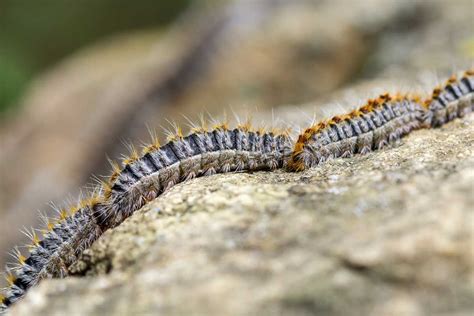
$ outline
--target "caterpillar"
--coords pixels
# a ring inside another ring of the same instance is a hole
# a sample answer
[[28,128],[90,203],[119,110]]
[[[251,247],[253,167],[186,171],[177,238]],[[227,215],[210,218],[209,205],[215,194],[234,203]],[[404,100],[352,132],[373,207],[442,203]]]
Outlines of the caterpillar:
[[288,165],[289,170],[300,171],[317,165],[332,158],[345,157],[350,157],[357,153],[364,154],[376,149],[381,149],[387,145],[396,141],[413,130],[421,127],[425,110],[419,103],[419,99],[400,96],[391,97],[389,94],[385,94],[376,99],[368,101],[366,105],[345,115],[334,117],[326,121],[321,122],[307,129],[299,137]]
[[178,183],[197,177],[221,173],[264,170],[285,169],[289,171],[301,171],[318,165],[330,159],[340,157],[344,158],[377,150],[397,141],[415,129],[438,127],[458,117],[462,117],[474,110],[474,70],[467,70],[461,78],[451,77],[444,86],[435,88],[429,98],[425,100],[418,96],[384,94],[375,99],[368,100],[365,105],[347,114],[322,121],[308,128],[294,141],[288,131],[253,129],[248,121],[232,129],[225,123],[216,124],[210,129],[202,119],[201,126],[193,126],[189,135],[184,136],[180,128],[176,127],[176,132],[169,136],[166,145],[160,145],[155,135],[150,144],[144,147],[140,155],[132,146],[130,155],[123,160],[122,165],[112,162],[112,175],[87,197],[68,207],[57,210],[58,216],[54,219],[45,219],[46,226],[40,238],[35,230],[24,232],[31,240],[28,257],[23,256],[17,249],[14,253],[18,263],[12,267],[7,267],[6,278],[8,286],[0,297],[0,314],[26,294],[27,290],[45,278],[67,276],[69,266],[77,260],[78,256],[106,231],[119,225],[141,207]]
[[30,287],[35,285],[41,279],[55,277],[63,277],[67,275],[67,267],[73,263],[81,252],[88,247],[105,231],[118,225],[146,202],[153,199],[177,183],[199,176],[237,171],[271,170],[284,167],[292,152],[292,144],[287,132],[274,129],[268,132],[263,129],[253,130],[249,123],[243,124],[231,130],[225,122],[209,130],[205,125],[195,127],[190,135],[183,137],[181,130],[177,128],[176,135],[169,137],[167,144],[160,146],[155,137],[151,144],[144,148],[141,156],[132,148],[130,156],[124,159],[122,168],[112,162],[113,172],[109,179],[103,183],[98,191],[70,208],[59,210],[59,218],[53,221],[47,220],[43,238],[41,241],[35,231],[28,232],[31,241],[29,258],[25,258],[17,251],[18,264],[5,276],[9,285],[1,299],[0,312],[21,298]]
[[347,114],[335,116],[328,120],[322,121],[306,129],[297,139],[291,158],[288,162],[288,169],[292,171],[301,171],[322,163],[330,159],[341,157],[350,157],[356,154],[366,154],[373,150],[377,150],[397,141],[402,137],[417,129],[422,128],[438,127],[456,118],[464,116],[474,110],[474,70],[467,70],[459,81],[455,76],[450,77],[443,87],[435,87],[430,98],[424,101],[419,96],[401,95],[392,96],[388,93],[381,95],[376,99],[371,99],[363,106]]
[[114,227],[119,224],[147,201],[154,199],[161,193],[177,183],[201,176],[238,171],[272,170],[278,168],[282,168],[290,157],[292,150],[292,144],[287,132],[278,133],[274,131],[266,132],[262,129],[253,132],[249,124],[241,125],[231,131],[225,123],[214,127],[211,131],[207,131],[205,127],[194,128],[194,132],[183,138],[180,128],[166,145],[160,147],[156,141],[144,148],[143,155],[139,158],[137,153],[132,151],[132,155],[125,163],[125,167],[120,171],[117,167],[104,188],[104,194],[106,201],[103,207],[98,207],[95,215],[103,229]]
[[429,126],[434,127],[438,127],[456,118],[464,116],[474,110],[473,106],[474,90],[474,70],[467,70],[459,81],[454,75],[450,77],[443,88],[438,87],[433,90],[432,97],[426,101],[425,105],[427,106],[428,110],[425,116],[425,123]]
[[28,246],[30,253],[29,257],[26,258],[16,251],[16,256],[18,260],[17,266],[11,269],[7,269],[6,279],[9,285],[5,293],[1,298],[0,313],[23,296],[28,289],[36,284],[40,279],[55,277],[65,277],[67,274],[67,267],[73,263],[81,252],[92,244],[102,233],[98,227],[92,215],[92,211],[95,205],[98,205],[100,200],[99,196],[94,194],[89,198],[84,199],[76,206],[72,206],[67,210],[60,210],[60,217],[55,221],[47,220],[46,228],[43,232],[43,238],[41,241],[34,230],[27,233],[31,240],[31,245]]

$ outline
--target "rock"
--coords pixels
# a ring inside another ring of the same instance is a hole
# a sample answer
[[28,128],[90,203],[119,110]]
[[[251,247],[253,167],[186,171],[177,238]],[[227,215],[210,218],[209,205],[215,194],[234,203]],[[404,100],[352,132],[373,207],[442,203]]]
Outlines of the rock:
[[[16,245],[26,242],[20,228],[40,226],[37,209],[53,214],[47,203],[52,201],[59,206],[64,205],[66,197],[76,198],[82,186],[87,185],[91,174],[107,175],[110,168],[105,157],[118,158],[126,151],[122,140],[130,140],[136,144],[148,140],[148,127],[159,128],[174,120],[186,124],[183,114],[194,119],[200,114],[208,112],[217,115],[230,109],[244,115],[258,106],[267,124],[270,117],[264,110],[272,106],[279,112],[282,104],[298,105],[288,108],[293,116],[279,115],[274,117],[302,128],[308,123],[295,124],[302,117],[311,118],[315,109],[300,111],[299,103],[328,97],[331,101],[341,101],[332,94],[335,90],[375,78],[377,88],[388,89],[382,79],[396,79],[404,84],[395,86],[404,91],[431,89],[434,84],[422,86],[408,84],[426,71],[436,71],[442,77],[452,71],[452,66],[470,65],[473,56],[471,26],[471,0],[458,0],[454,6],[449,1],[397,0],[374,0],[354,1],[349,6],[347,0],[318,1],[243,1],[229,4],[227,27],[218,23],[221,12],[213,7],[203,19],[198,5],[167,30],[149,30],[117,36],[76,52],[38,78],[24,97],[18,116],[0,127],[1,150],[0,155],[0,232],[0,267],[11,258],[5,254]],[[195,47],[202,47],[200,54],[195,54]]]
[[30,291],[23,301],[12,308],[12,315],[133,315],[138,314],[203,315],[468,315],[474,309],[474,257],[472,252],[474,191],[474,114],[438,129],[415,131],[396,146],[366,155],[347,159],[338,159],[302,173],[264,172],[219,175],[197,179],[176,186],[140,210],[118,227],[105,233],[70,270],[77,276],[62,280],[46,280]]

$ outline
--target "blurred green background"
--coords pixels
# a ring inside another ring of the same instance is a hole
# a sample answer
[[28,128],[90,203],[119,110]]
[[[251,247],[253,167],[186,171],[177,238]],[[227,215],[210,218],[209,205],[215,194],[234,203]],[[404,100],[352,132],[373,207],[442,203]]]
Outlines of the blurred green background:
[[80,47],[107,36],[126,31],[131,31],[143,28],[163,26],[170,22],[184,9],[188,6],[191,0],[164,0],[160,1],[154,0],[43,0],[39,1],[25,0],[0,0],[0,116],[14,109],[22,93],[35,75],[74,51]]

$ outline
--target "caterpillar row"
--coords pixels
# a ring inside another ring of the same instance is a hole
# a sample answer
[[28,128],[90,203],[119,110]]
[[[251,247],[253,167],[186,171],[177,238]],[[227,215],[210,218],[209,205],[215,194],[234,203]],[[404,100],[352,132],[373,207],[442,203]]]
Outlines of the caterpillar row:
[[17,264],[7,267],[5,274],[8,286],[0,297],[0,313],[5,312],[8,307],[23,297],[29,288],[46,278],[67,276],[69,266],[77,260],[78,256],[107,230],[120,224],[142,206],[176,184],[197,177],[230,172],[284,169],[291,171],[301,171],[318,165],[330,159],[363,154],[385,147],[416,129],[438,127],[456,118],[462,117],[474,110],[474,70],[468,70],[459,78],[451,77],[444,86],[435,89],[429,99],[423,100],[418,96],[385,94],[369,101],[357,110],[318,123],[306,129],[294,142],[286,131],[254,130],[249,123],[239,125],[232,129],[226,124],[218,124],[208,129],[205,124],[194,127],[188,136],[184,136],[179,128],[166,144],[161,146],[155,137],[151,144],[143,148],[141,155],[133,148],[130,156],[123,161],[123,167],[112,162],[113,174],[89,196],[70,208],[58,210],[57,218],[48,220],[40,238],[35,229],[26,233],[32,241],[28,246],[29,254],[26,258],[20,251],[16,250]]

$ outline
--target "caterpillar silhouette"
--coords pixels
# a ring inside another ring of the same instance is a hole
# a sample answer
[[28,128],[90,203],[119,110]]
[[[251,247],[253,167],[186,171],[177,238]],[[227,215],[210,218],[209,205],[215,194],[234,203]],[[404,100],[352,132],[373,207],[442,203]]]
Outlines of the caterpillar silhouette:
[[0,297],[0,313],[5,312],[9,306],[22,298],[28,290],[42,279],[67,276],[69,266],[77,260],[78,256],[107,230],[117,226],[145,204],[176,184],[197,177],[230,172],[284,169],[291,171],[301,171],[318,165],[332,158],[347,157],[380,149],[397,141],[415,129],[438,127],[456,118],[462,117],[474,110],[474,70],[467,70],[459,80],[452,76],[444,86],[435,88],[429,99],[423,100],[417,96],[384,94],[367,102],[364,106],[347,114],[333,117],[308,128],[294,142],[287,132],[255,130],[247,123],[231,129],[225,124],[219,124],[210,129],[204,124],[193,128],[188,136],[183,136],[180,128],[162,147],[154,137],[152,143],[144,148],[141,155],[133,148],[130,156],[123,161],[123,166],[112,163],[113,172],[109,179],[88,196],[75,205],[59,210],[57,218],[45,220],[46,226],[40,239],[35,229],[26,233],[31,240],[28,258],[16,250],[17,264],[7,267],[5,274],[8,286]]

